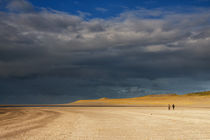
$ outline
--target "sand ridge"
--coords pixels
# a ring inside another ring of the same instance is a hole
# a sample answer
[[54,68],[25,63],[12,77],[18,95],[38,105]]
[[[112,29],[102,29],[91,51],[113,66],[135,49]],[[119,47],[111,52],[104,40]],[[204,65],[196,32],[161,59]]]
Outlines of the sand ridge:
[[191,106],[198,107],[210,107],[210,91],[205,91],[207,92],[203,92],[191,93],[183,95],[169,94],[149,95],[140,97],[128,98],[122,98],[118,99],[106,98],[107,97],[97,99],[85,100],[79,100],[72,103],[68,103],[71,105],[79,105],[106,106],[150,106],[165,106],[169,104],[176,104],[179,106],[184,106],[193,107]]
[[0,139],[3,138],[11,137],[19,134],[24,133],[33,129],[37,129],[43,126],[48,123],[54,119],[59,116],[59,112],[55,111],[45,110],[47,109],[35,108],[1,108],[0,111]]

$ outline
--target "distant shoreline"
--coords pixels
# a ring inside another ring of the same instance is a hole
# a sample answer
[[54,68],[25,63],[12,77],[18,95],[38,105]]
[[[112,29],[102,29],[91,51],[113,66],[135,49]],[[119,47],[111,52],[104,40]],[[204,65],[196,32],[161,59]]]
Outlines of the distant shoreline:
[[[164,108],[168,107],[166,106],[148,106],[144,105],[146,106],[142,105],[0,105],[0,109],[3,108],[19,108],[19,107],[21,108],[28,107],[26,108],[30,107],[28,108],[33,107],[94,107],[92,108],[97,107],[124,107],[127,108],[125,107],[133,108],[131,107],[147,108],[155,108],[153,107],[161,108],[159,107]],[[184,108],[182,107],[187,108],[210,108],[209,106],[178,106],[178,108]]]
[[74,102],[61,104],[4,104],[0,105],[0,109],[2,107],[167,107],[169,103],[170,104],[174,104],[179,107],[200,107],[209,108],[210,106],[210,91],[206,91],[204,92],[200,92],[184,94],[185,95],[169,94],[160,94],[143,96],[139,97],[129,98],[105,98],[107,97],[96,99],[82,100],[78,100]]
[[148,106],[134,105],[0,105],[0,109],[2,107],[166,107],[164,106]]

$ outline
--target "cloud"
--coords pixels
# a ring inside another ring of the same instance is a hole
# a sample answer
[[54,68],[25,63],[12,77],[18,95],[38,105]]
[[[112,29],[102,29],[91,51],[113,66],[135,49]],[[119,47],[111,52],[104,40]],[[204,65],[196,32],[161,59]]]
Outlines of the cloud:
[[57,77],[41,77],[22,79],[0,79],[1,84],[0,86],[1,92],[1,96],[0,100],[1,104],[51,104],[68,103],[76,100],[87,99],[95,99],[103,97],[116,98],[125,98],[142,96],[150,94],[175,93],[181,94],[186,93],[198,91],[210,90],[209,86],[210,82],[209,80],[205,81],[196,79],[197,80],[186,78],[163,78],[151,80],[144,78],[120,79],[101,79],[97,78],[93,79],[82,79],[66,77]]
[[109,10],[104,8],[98,7],[94,9],[96,9],[96,11],[103,12],[107,12]]
[[11,0],[7,6],[7,7],[10,11],[21,12],[30,12],[34,10],[34,8],[32,4],[25,0]]
[[[34,95],[37,93],[43,94],[41,88],[37,92],[36,88],[31,88],[24,92],[22,91],[24,83],[17,87],[14,79],[21,82],[29,80],[30,86],[40,82],[46,77],[43,87],[56,87],[58,84],[46,84],[52,81],[60,81],[60,87],[53,94],[54,88],[45,91],[45,93],[54,95],[53,99],[57,98],[57,94],[62,94],[61,100],[69,94],[72,96],[78,95],[85,98],[106,96],[113,97],[127,97],[145,95],[149,93],[178,92],[184,91],[190,87],[196,87],[195,90],[205,90],[208,86],[202,87],[203,84],[210,79],[209,71],[210,69],[210,50],[209,46],[210,42],[210,13],[208,9],[194,9],[190,12],[179,12],[171,10],[161,9],[146,9],[128,10],[115,17],[105,19],[99,18],[91,18],[87,19],[82,15],[79,16],[54,10],[43,9],[31,12],[26,12],[34,8],[31,4],[26,1],[12,1],[7,7],[11,9],[11,12],[4,11],[0,11],[0,80],[5,79],[9,79],[8,83],[0,89],[9,95],[13,96],[17,96],[14,91],[10,93],[9,88],[3,89],[12,83],[19,93],[30,93]],[[182,77],[189,83],[188,87],[182,87],[183,83],[176,81],[182,81]],[[196,80],[199,80],[198,86],[195,86]],[[179,90],[172,88],[177,86]],[[38,82],[37,79],[43,79]],[[24,12],[16,12],[16,10],[20,11]],[[62,79],[67,78],[67,80]]]
[[91,14],[91,13],[79,11],[76,12],[78,13],[80,17],[84,18],[92,15]]
[[46,75],[60,75],[85,77],[100,76],[104,77],[108,76],[112,77],[114,75],[118,77],[144,77],[153,78],[166,76],[193,75],[201,73],[206,73],[209,69],[208,61],[210,60],[208,53],[209,49],[208,45],[210,41],[209,20],[209,11],[203,11],[182,14],[178,13],[169,12],[159,9],[150,10],[144,9],[129,11],[125,12],[114,18],[106,19],[94,19],[85,20],[82,16],[78,16],[51,10],[43,10],[32,13],[9,13],[2,12],[0,16],[1,20],[0,25],[1,30],[0,37],[1,60],[0,67],[0,76],[6,77],[15,76]]

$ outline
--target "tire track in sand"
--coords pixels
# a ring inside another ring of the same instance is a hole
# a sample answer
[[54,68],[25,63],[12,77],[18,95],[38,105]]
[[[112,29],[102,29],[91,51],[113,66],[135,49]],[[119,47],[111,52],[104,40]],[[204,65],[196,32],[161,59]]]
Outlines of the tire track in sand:
[[47,110],[43,108],[1,108],[0,111],[0,139],[12,137],[15,135],[18,135],[25,132],[44,126],[58,117],[59,117],[60,113],[55,111]]

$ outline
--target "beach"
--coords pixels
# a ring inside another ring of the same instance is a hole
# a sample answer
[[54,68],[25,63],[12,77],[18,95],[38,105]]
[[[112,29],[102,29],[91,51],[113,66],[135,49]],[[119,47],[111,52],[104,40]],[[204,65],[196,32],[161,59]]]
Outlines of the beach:
[[205,140],[210,139],[210,108],[182,107],[176,107],[175,110],[168,110],[167,107],[18,107],[0,108],[0,139],[5,140],[46,140],[46,139],[53,140],[179,140],[193,140],[191,139]]

